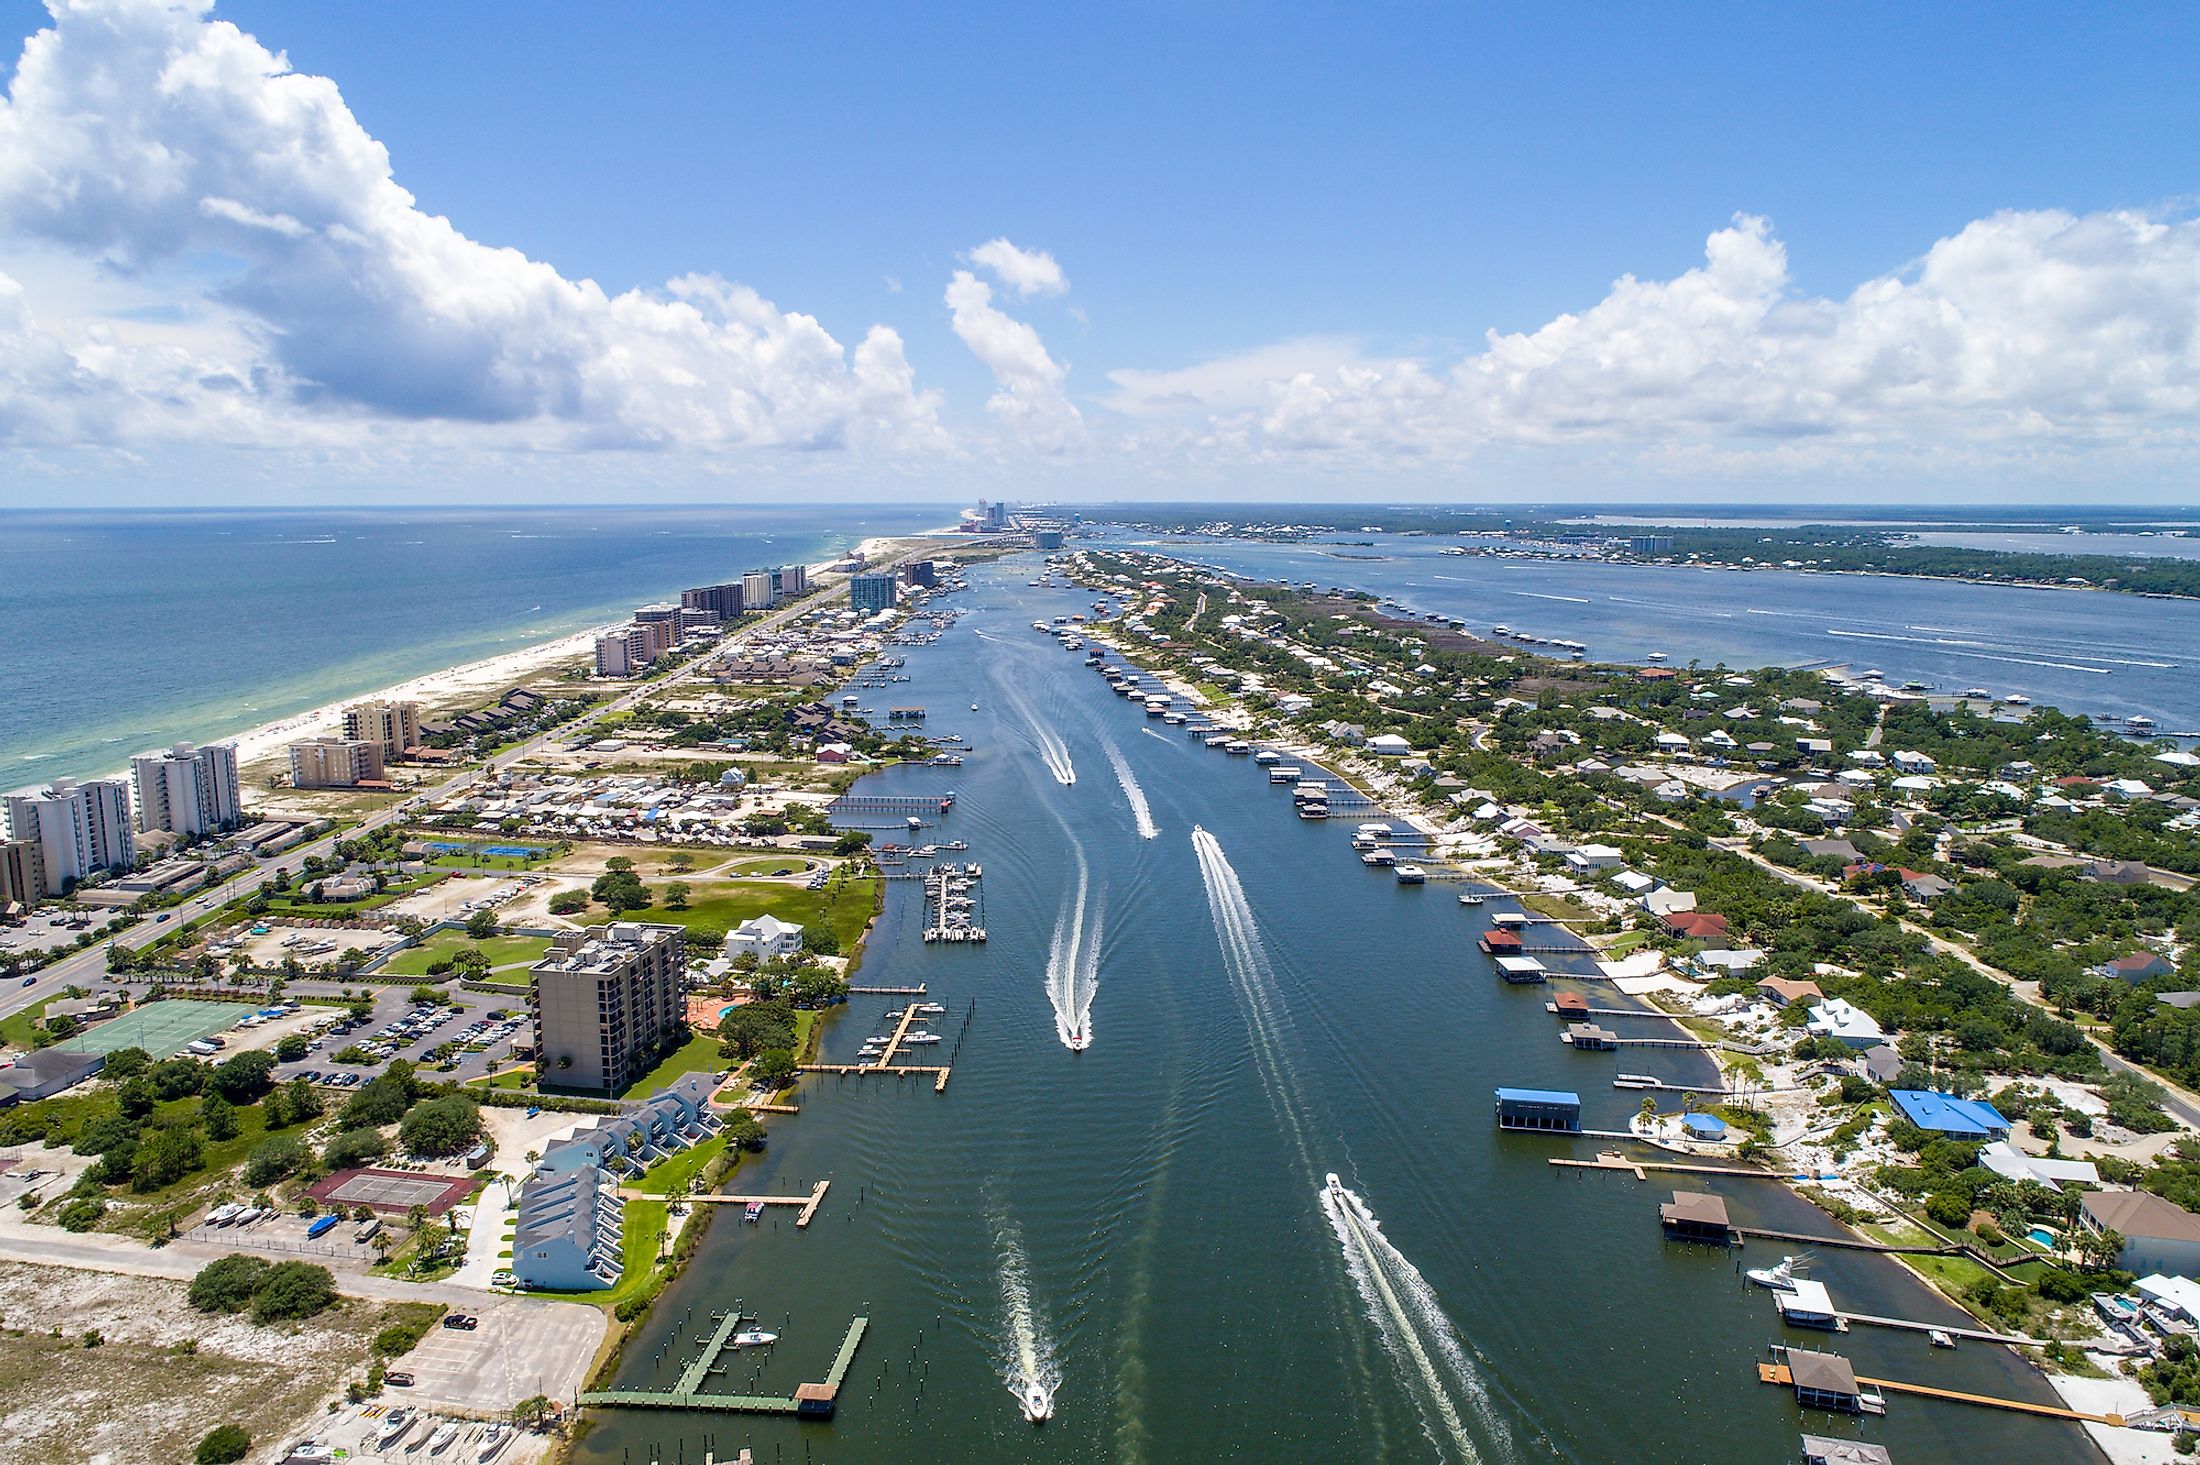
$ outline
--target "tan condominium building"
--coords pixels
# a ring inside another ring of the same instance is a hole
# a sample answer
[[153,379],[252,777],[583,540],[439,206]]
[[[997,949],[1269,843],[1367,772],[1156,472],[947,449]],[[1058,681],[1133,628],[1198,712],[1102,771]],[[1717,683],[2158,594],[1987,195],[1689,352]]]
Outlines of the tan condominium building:
[[560,935],[531,970],[531,1005],[535,1022],[539,1082],[546,1088],[616,1095],[646,1073],[675,1033],[682,1013],[686,931],[677,925],[617,922]]
[[51,893],[46,884],[44,864],[38,840],[23,838],[0,840],[0,912],[12,906],[27,908],[37,903]]
[[169,749],[144,752],[131,759],[130,780],[138,832],[166,831],[185,836],[201,836],[240,825],[243,813],[235,744],[223,743],[201,746],[180,742]]
[[379,743],[385,762],[399,760],[408,749],[422,746],[420,704],[412,701],[367,701],[344,708],[342,737],[347,740]]
[[338,788],[383,782],[385,771],[384,751],[381,742],[363,739],[322,738],[293,742],[288,748],[291,783],[298,788]]

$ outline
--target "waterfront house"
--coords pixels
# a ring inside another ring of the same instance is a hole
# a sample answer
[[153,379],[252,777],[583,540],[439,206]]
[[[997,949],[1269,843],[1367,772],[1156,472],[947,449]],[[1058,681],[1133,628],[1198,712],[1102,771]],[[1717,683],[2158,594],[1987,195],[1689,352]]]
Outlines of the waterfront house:
[[2117,1266],[2136,1273],[2157,1272],[2189,1277],[2200,1276],[2200,1217],[2161,1197],[2145,1191],[2093,1191],[2080,1197],[2079,1225],[2096,1234],[2113,1231],[2124,1239]]
[[804,926],[784,921],[765,913],[743,922],[725,937],[724,953],[729,959],[752,952],[761,960],[795,955],[800,952]]
[[558,1291],[601,1291],[616,1286],[623,1272],[623,1219],[615,1185],[597,1167],[585,1166],[563,1175],[538,1172],[522,1186],[517,1210],[512,1269],[522,1288]]
[[1820,1001],[1825,996],[1816,982],[1778,977],[1767,977],[1756,983],[1756,992],[1776,1008],[1784,1008],[1794,1001]]
[[1660,1206],[1661,1224],[1665,1232],[1676,1239],[1726,1244],[1732,1240],[1732,1231],[1725,1202],[1722,1197],[1707,1192],[1675,1191],[1671,1201]]
[[2178,1324],[2188,1327],[2200,1325],[2200,1284],[2187,1277],[2155,1273],[2138,1278],[2133,1289],[2143,1300]]
[[1403,757],[1411,751],[1410,745],[1404,737],[1396,734],[1379,734],[1366,740],[1365,745],[1368,751],[1379,756],[1394,757]]
[[1730,1140],[1729,1127],[1726,1122],[1715,1115],[1699,1112],[1691,1112],[1683,1116],[1683,1128],[1687,1138],[1700,1143],[1723,1144]]
[[1495,1090],[1497,1124],[1500,1129],[1524,1131],[1574,1133],[1580,1131],[1580,1098],[1575,1092],[1503,1087]]
[[1885,1034],[1878,1022],[1867,1013],[1840,998],[1829,998],[1810,1008],[1805,1027],[1815,1036],[1835,1038],[1853,1049],[1869,1049],[1883,1041]]
[[1728,922],[1724,916],[1716,913],[1690,910],[1673,912],[1662,917],[1661,924],[1669,935],[1698,942],[1707,948],[1725,949],[1730,946]]
[[2012,1123],[1988,1102],[1963,1099],[1941,1091],[1897,1089],[1890,1091],[1890,1097],[1905,1120],[1918,1128],[1960,1140],[1990,1140],[2007,1138]]
[[1663,886],[1647,894],[1641,901],[1642,906],[1653,915],[1663,919],[1677,913],[1693,911],[1698,901],[1694,893],[1676,889],[1670,886]]
[[1568,866],[1577,872],[1584,873],[1617,865],[1622,858],[1622,852],[1614,846],[1593,843],[1578,847],[1564,856]]
[[1977,1162],[1986,1169],[2010,1179],[2035,1181],[2051,1190],[2060,1190],[2064,1182],[2098,1186],[2102,1182],[2097,1168],[2091,1161],[2050,1159],[2029,1155],[2004,1139],[1982,1146]]

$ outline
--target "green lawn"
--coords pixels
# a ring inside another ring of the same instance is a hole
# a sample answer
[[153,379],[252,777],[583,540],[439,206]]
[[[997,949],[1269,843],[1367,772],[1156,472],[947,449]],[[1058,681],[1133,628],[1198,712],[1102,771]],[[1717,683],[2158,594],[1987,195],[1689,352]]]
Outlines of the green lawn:
[[659,1195],[681,1195],[687,1192],[691,1181],[725,1151],[728,1137],[720,1133],[699,1144],[659,1162],[633,1182],[633,1188]]
[[[696,887],[686,910],[675,911],[656,905],[622,914],[619,919],[677,924],[687,927],[692,943],[721,944],[726,933],[749,918],[768,913],[793,924],[824,926],[838,936],[843,953],[851,952],[873,913],[878,876],[863,876],[834,881],[816,892],[797,886],[760,885],[743,887],[705,885]],[[662,885],[648,886],[653,896],[661,896]]]
[[667,1203],[658,1201],[630,1200],[624,1206],[623,1271],[619,1283],[611,1289],[575,1292],[528,1291],[527,1296],[613,1307],[653,1285],[658,1271],[655,1261],[667,1228]]
[[0,1045],[16,1049],[27,1050],[35,1047],[44,1011],[48,1005],[62,996],[62,992],[57,991],[26,1008],[0,1020]]
[[1629,954],[1654,939],[1651,932],[1637,930],[1625,932],[1601,949],[1607,957],[1617,958]]
[[311,917],[340,917],[379,908],[405,896],[428,888],[448,877],[445,871],[432,870],[409,881],[392,883],[381,892],[357,901],[316,904],[303,900],[301,884],[295,882],[291,891],[301,897],[294,900],[279,894],[272,897],[264,913],[266,917],[280,918],[286,916]]
[[429,965],[440,959],[454,957],[467,946],[477,946],[487,958],[492,968],[536,961],[549,946],[549,938],[518,936],[500,936],[474,942],[461,930],[441,931],[398,954],[378,970],[386,974],[401,976],[427,976]]
[[529,1087],[534,1075],[532,1068],[516,1068],[494,1075],[467,1081],[465,1086],[478,1088],[521,1091]]
[[718,1051],[719,1041],[715,1036],[698,1033],[620,1094],[620,1098],[642,1098],[654,1093],[686,1074],[694,1072],[717,1072],[731,1068],[732,1060],[721,1058]]
[[[490,845],[475,844],[462,851],[442,852],[426,859],[426,863],[435,867],[453,869],[486,869],[524,871],[550,864],[558,856],[556,846],[542,846],[543,853],[530,857],[508,856],[491,856],[482,852]],[[498,848],[526,844],[524,840],[496,841]]]

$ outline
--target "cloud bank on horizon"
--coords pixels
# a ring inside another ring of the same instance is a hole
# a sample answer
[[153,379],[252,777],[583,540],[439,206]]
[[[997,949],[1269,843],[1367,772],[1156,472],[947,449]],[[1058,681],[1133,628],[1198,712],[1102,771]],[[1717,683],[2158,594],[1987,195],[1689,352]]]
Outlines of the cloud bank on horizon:
[[[968,250],[945,284],[946,323],[995,383],[982,417],[918,382],[896,329],[876,323],[849,348],[815,319],[707,272],[616,295],[422,211],[330,78],[306,75],[195,0],[46,0],[54,23],[28,40],[0,112],[0,443],[21,449],[404,444],[527,453],[650,448],[721,458],[781,450],[845,452],[872,466],[991,459],[1169,468],[1454,469],[1489,456],[1567,458],[1616,483],[1682,472],[1807,473],[1855,463],[1902,464],[1983,478],[2012,465],[2188,462],[2200,427],[2200,221],[2174,213],[2011,211],[1978,220],[1838,299],[1801,295],[1769,221],[1744,213],[1709,236],[1703,264],[1666,281],[1622,277],[1595,303],[1451,360],[1379,354],[1350,339],[1290,337],[1199,363],[1103,370],[1086,396],[1025,314],[1071,289],[1055,256],[996,237]],[[82,290],[41,292],[73,271]]]

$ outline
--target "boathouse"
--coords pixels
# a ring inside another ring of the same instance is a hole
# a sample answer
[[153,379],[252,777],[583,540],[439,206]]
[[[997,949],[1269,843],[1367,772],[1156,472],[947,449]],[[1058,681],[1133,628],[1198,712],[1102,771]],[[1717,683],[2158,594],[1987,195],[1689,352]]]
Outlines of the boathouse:
[[1496,963],[1501,974],[1509,984],[1533,984],[1545,981],[1547,973],[1541,962],[1534,957],[1512,955],[1496,957]]
[[1581,993],[1568,992],[1556,994],[1552,1004],[1552,1010],[1561,1017],[1578,1021],[1587,1019],[1589,1012],[1589,1005],[1587,997]]
[[1576,1049],[1586,1051],[1616,1051],[1618,1044],[1617,1035],[1613,1031],[1591,1023],[1577,1022],[1569,1025],[1564,1040]]
[[1675,1191],[1671,1201],[1660,1207],[1661,1224],[1667,1234],[1678,1240],[1709,1242],[1724,1245],[1732,1241],[1732,1229],[1723,1197],[1707,1192]]
[[1799,1405],[1851,1414],[1862,1413],[1862,1393],[1849,1360],[1837,1355],[1799,1349],[1788,1350],[1786,1361]]
[[1575,1092],[1514,1088],[1500,1088],[1495,1091],[1497,1124],[1501,1130],[1572,1133],[1580,1132],[1580,1098]]
[[1802,1438],[1804,1465],[1892,1465],[1892,1456],[1884,1446],[1869,1442],[1805,1434]]
[[1486,954],[1494,956],[1513,956],[1521,952],[1523,944],[1522,938],[1517,932],[1508,930],[1492,930],[1484,933],[1479,939],[1480,948]]
[[1828,1290],[1823,1283],[1797,1277],[1790,1282],[1788,1290],[1774,1292],[1773,1297],[1782,1320],[1793,1326],[1816,1328],[1831,1331],[1846,1331],[1843,1322],[1836,1311]]

